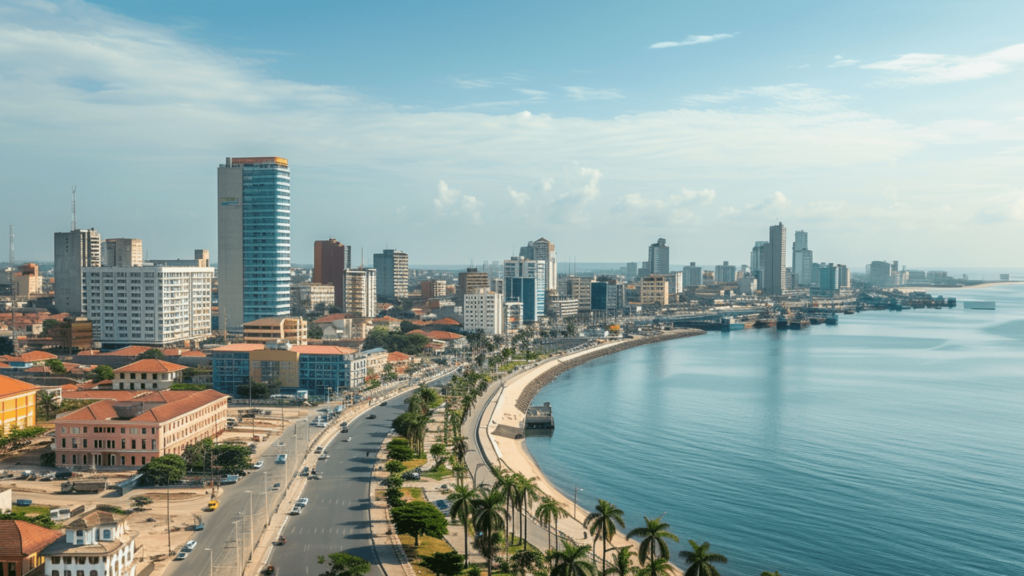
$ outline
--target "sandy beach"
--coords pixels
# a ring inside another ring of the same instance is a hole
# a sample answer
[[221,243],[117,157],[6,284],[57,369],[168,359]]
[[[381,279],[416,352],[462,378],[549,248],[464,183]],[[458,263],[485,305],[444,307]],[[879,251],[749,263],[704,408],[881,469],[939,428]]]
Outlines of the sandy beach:
[[1015,284],[1020,284],[1023,282],[1015,281],[999,281],[997,282],[987,282],[979,284],[962,286],[951,286],[911,287],[897,287],[898,290],[905,293],[920,292],[924,292],[935,295],[940,295],[946,292],[950,292],[968,289],[976,289]]
[[[492,445],[497,447],[500,461],[504,466],[529,478],[536,478],[540,488],[543,492],[559,501],[567,512],[572,516],[574,508],[572,496],[561,493],[544,475],[525,447],[524,440],[505,437],[492,433],[500,424],[519,429],[526,414],[516,405],[517,401],[532,383],[551,371],[560,372],[567,368],[566,364],[573,367],[587,360],[589,355],[595,357],[645,344],[676,338],[698,335],[704,332],[691,330],[678,330],[669,335],[645,339],[641,341],[610,342],[542,364],[511,379],[506,383],[503,391],[488,408],[491,412],[487,427],[487,435]],[[583,521],[590,510],[577,507],[575,518],[565,518],[559,521],[559,530],[578,542],[594,543],[592,537],[583,527]],[[629,525],[608,544],[609,562],[614,548],[629,546],[638,549],[638,543],[625,538],[625,533],[634,527]],[[594,551],[600,556],[603,547],[599,542]],[[536,393],[536,386],[530,390]],[[549,376],[546,380],[554,379]]]

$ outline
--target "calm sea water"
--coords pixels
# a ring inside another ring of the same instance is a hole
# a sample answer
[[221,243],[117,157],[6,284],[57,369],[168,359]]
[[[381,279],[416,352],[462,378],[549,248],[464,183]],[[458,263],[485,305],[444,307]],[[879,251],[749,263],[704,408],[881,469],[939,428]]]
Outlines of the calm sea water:
[[839,326],[815,326],[803,331],[752,330],[703,336],[636,348],[574,368],[541,391],[536,400],[553,404],[557,427],[552,437],[529,437],[527,447],[550,480],[571,498],[575,484],[580,485],[580,506],[591,507],[602,497],[626,511],[628,529],[640,524],[643,515],[664,517],[681,540],[707,541],[730,560],[722,574],[744,575],[777,570],[787,576],[892,574],[930,576],[941,574],[1024,575],[1024,285],[1007,286],[951,293],[960,300],[996,300],[996,312],[961,309],[865,313],[841,316]]

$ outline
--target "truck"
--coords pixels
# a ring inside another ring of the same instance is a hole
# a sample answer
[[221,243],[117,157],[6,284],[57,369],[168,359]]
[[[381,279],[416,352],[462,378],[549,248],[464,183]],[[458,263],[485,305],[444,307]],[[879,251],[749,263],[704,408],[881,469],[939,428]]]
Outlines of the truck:
[[107,489],[107,478],[95,479],[71,481],[65,482],[61,484],[61,493],[67,494],[72,493],[97,493]]
[[236,484],[239,480],[239,475],[234,475],[230,474],[228,475],[224,475],[221,480],[221,484]]

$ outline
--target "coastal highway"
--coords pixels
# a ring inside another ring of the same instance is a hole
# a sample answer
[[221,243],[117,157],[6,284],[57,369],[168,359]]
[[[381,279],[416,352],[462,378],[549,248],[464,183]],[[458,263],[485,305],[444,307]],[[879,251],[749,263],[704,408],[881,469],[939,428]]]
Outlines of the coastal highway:
[[[344,552],[369,560],[372,565],[370,576],[384,576],[375,554],[370,536],[369,512],[370,508],[371,473],[374,466],[380,463],[375,457],[391,426],[391,422],[406,409],[405,401],[412,391],[388,400],[388,405],[375,407],[350,421],[348,434],[338,434],[326,448],[330,459],[316,461],[316,469],[325,475],[325,479],[308,481],[302,494],[309,502],[300,515],[289,517],[280,534],[288,539],[284,546],[275,546],[267,563],[275,566],[284,576],[318,574],[326,570],[325,566],[317,564],[317,556],[338,552]],[[448,381],[449,376],[428,384],[435,388]],[[375,414],[377,419],[368,419],[369,414]]]

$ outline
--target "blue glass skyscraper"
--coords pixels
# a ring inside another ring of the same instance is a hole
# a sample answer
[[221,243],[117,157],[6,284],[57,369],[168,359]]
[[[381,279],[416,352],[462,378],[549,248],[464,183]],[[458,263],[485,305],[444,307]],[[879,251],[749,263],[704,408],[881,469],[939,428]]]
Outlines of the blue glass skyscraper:
[[249,158],[229,158],[218,168],[218,248],[217,263],[218,275],[219,325],[222,330],[240,331],[243,323],[261,318],[288,315],[290,308],[290,175],[287,159],[276,157],[253,157]]

